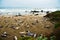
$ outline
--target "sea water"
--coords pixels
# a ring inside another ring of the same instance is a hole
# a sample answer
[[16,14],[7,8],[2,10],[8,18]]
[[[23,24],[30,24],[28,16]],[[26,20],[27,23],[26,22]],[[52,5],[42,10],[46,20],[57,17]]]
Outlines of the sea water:
[[4,9],[0,9],[0,15],[18,15],[19,13],[22,14],[20,15],[31,14],[30,12],[35,10],[39,11],[43,10],[44,11],[55,11],[59,9],[49,8],[50,9],[44,8],[33,8],[31,9],[27,8],[29,9],[25,8],[2,8]]

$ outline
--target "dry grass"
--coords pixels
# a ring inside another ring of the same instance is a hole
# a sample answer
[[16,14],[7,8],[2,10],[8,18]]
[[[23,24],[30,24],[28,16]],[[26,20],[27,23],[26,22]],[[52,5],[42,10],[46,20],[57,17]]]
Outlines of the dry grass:
[[[4,28],[0,28],[0,36],[5,30],[9,35],[6,40],[9,40],[7,39],[12,40],[14,38],[12,37],[16,35],[17,37],[21,37],[20,36],[19,32],[27,31],[28,30],[39,35],[39,34],[43,34],[48,35],[52,33],[54,28],[53,24],[49,21],[48,20],[48,19],[43,17],[39,15],[35,16],[31,15],[27,15],[25,16],[12,17],[3,17],[5,16],[2,17],[1,15],[0,20],[0,25]],[[17,29],[10,28],[12,27],[12,26],[19,27],[18,31]],[[49,28],[43,28],[46,26],[49,25],[51,27]],[[37,24],[35,19],[39,20],[38,21],[38,22]],[[29,28],[27,28],[27,25],[29,25]],[[34,23],[34,25],[31,24]],[[47,19],[47,20],[46,21],[46,19]],[[22,21],[22,22],[21,23],[21,21]]]

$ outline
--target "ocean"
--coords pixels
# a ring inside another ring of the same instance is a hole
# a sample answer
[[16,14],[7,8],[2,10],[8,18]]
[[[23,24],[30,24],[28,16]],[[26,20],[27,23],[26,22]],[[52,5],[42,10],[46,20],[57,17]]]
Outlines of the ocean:
[[57,10],[60,10],[60,9],[54,8],[0,8],[0,15],[8,15],[6,14],[11,15],[18,15],[19,12],[21,15],[30,14],[30,12],[36,10],[37,11],[41,11],[41,10],[45,11],[49,11],[53,12]]

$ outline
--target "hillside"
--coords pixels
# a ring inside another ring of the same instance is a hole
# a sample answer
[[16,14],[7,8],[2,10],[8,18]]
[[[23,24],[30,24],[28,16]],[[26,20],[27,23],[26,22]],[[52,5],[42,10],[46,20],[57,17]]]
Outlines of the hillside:
[[56,40],[60,40],[60,11],[54,11],[56,12],[48,13],[45,17],[49,18],[52,23],[53,23],[55,28],[54,35],[56,35]]

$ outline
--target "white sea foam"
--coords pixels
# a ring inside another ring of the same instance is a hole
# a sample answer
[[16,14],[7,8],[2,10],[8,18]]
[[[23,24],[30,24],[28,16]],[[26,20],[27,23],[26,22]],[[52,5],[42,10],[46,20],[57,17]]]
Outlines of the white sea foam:
[[20,15],[31,14],[31,12],[30,14],[31,10],[33,11],[34,10],[40,11],[43,10],[45,12],[39,14],[45,14],[46,10],[47,11],[53,12],[59,9],[46,9],[48,8],[42,9],[35,9],[37,8],[34,9],[0,9],[0,14],[3,15],[18,15],[18,13],[22,14]]

